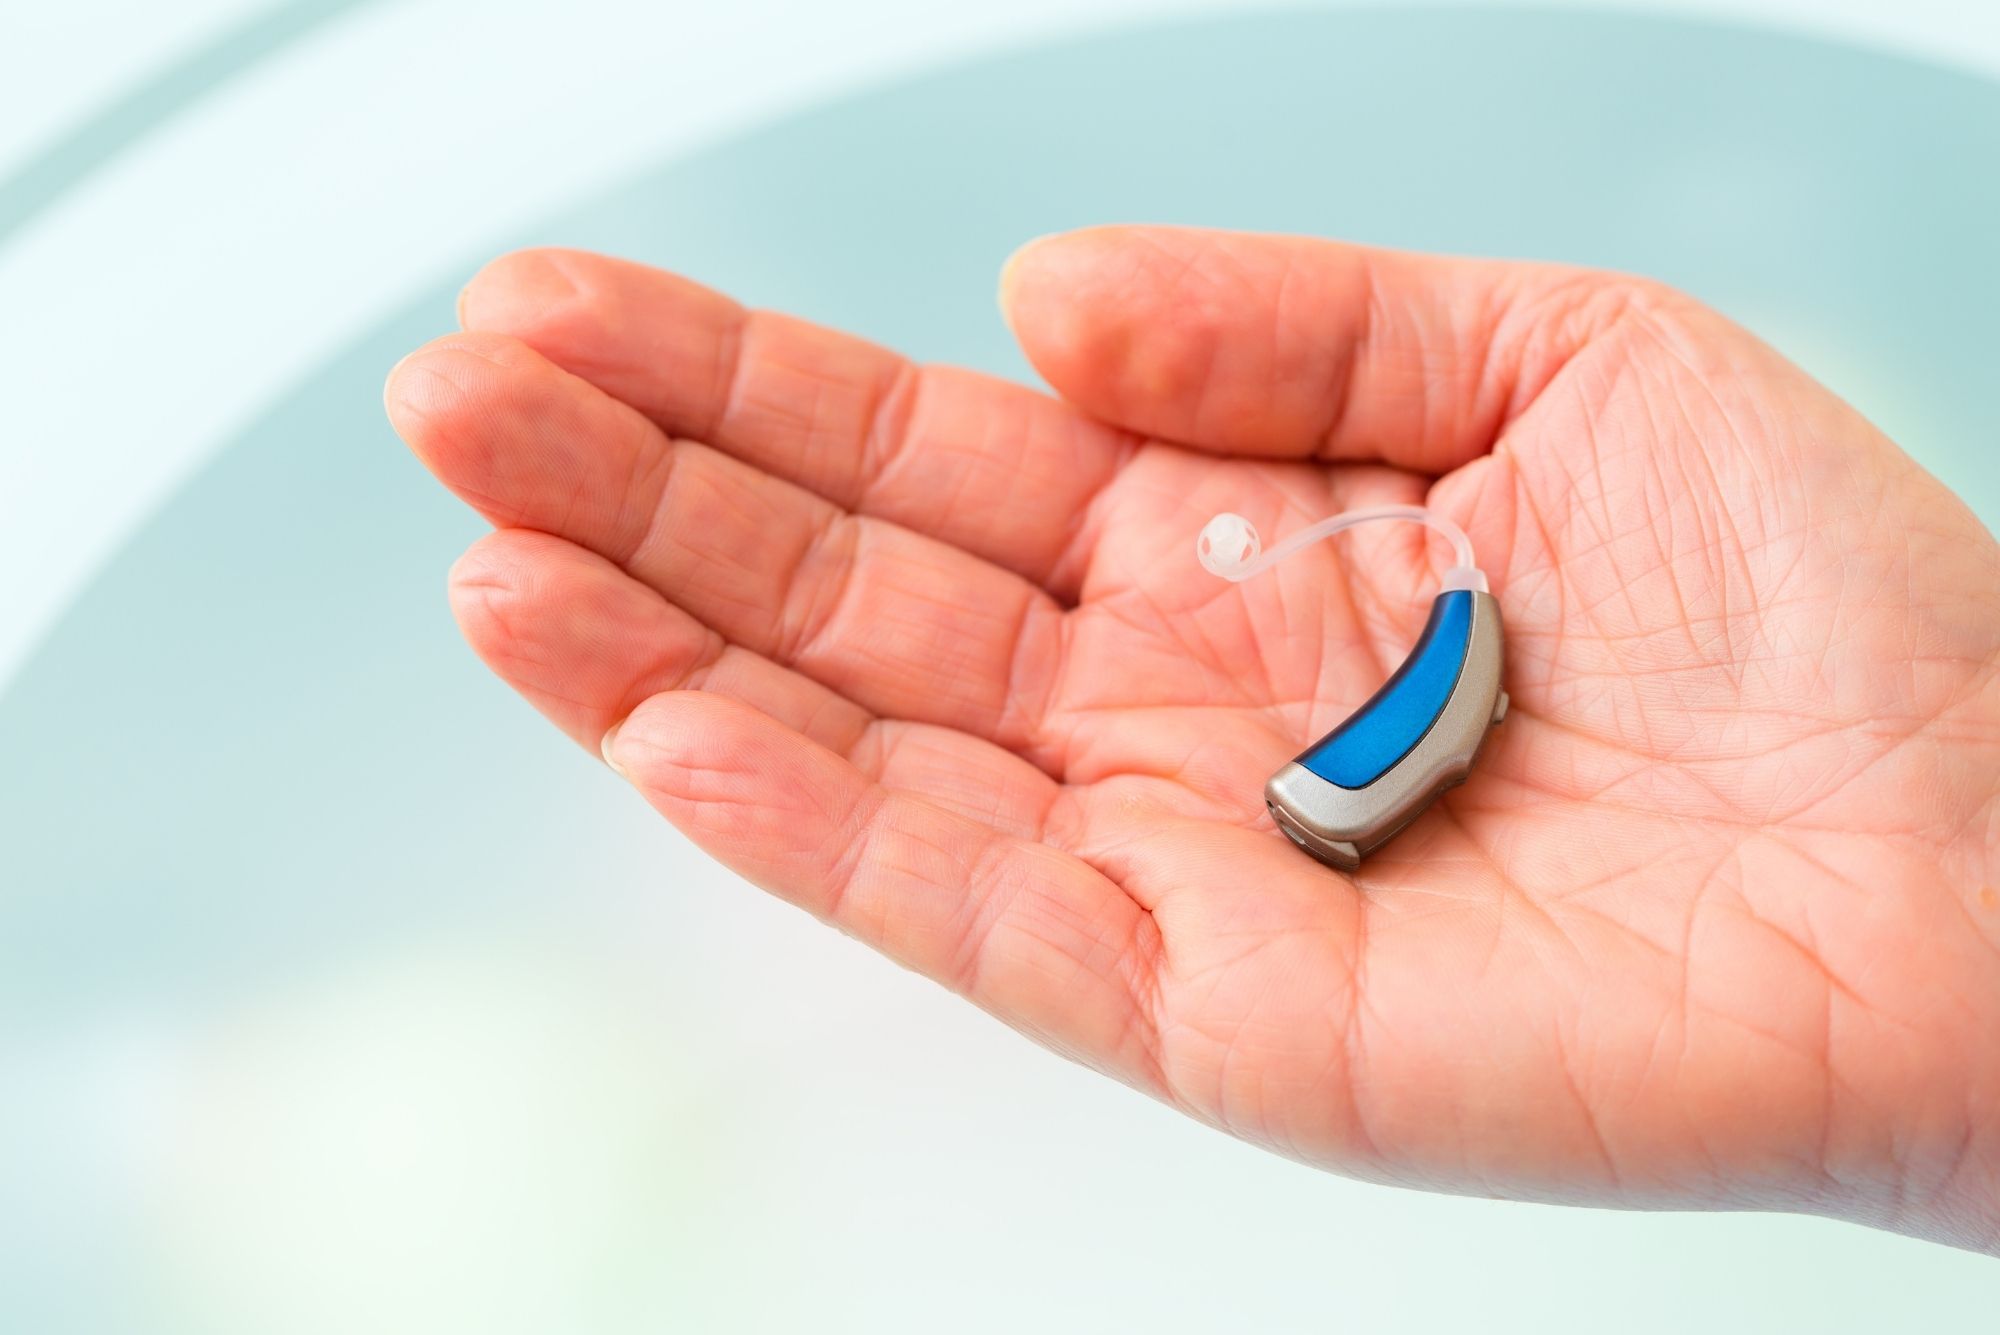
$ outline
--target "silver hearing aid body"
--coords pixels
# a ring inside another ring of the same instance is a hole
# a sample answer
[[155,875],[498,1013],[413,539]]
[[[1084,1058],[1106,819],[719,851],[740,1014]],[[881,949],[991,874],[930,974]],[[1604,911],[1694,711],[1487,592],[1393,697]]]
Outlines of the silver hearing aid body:
[[1418,506],[1386,506],[1346,511],[1294,534],[1265,553],[1255,527],[1237,514],[1218,514],[1201,532],[1196,551],[1205,569],[1234,583],[1247,579],[1311,543],[1360,523],[1394,519],[1422,523],[1451,541],[1455,563],[1446,573],[1424,629],[1408,656],[1375,694],[1341,723],[1273,774],[1265,786],[1265,801],[1275,823],[1293,841],[1324,863],[1348,872],[1422,813],[1442,793],[1466,779],[1490,728],[1505,717],[1509,700],[1502,688],[1502,634],[1499,610],[1463,532],[1448,520]]

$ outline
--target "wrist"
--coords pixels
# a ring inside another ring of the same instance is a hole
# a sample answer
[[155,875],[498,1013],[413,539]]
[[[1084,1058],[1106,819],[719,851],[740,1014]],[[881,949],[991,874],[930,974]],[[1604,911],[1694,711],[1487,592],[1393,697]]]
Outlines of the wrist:
[[2000,1030],[2000,662],[1996,662],[1947,734],[1962,738],[1960,760],[1945,783],[1969,795],[1969,813],[1950,845],[1943,870],[1949,895],[1964,908],[1963,921],[1974,938],[1974,952],[1984,966],[1974,983],[1973,1009],[1987,1019],[1981,1030],[1989,1039],[1971,1043],[1960,1055],[1965,1092],[1960,1142],[1945,1175],[1918,1205],[1916,1226],[1906,1230],[2000,1257],[2000,1053],[1989,1037]]

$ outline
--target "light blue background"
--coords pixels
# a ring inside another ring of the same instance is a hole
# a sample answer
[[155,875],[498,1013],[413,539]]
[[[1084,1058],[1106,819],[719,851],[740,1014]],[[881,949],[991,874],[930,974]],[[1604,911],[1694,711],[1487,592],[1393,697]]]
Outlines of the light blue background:
[[[479,669],[448,623],[441,575],[479,526],[428,482],[381,421],[379,380],[400,353],[449,324],[455,282],[421,294],[248,429],[126,546],[0,698],[0,1202],[0,1325],[39,1330],[1165,1329],[1960,1329],[1990,1324],[1992,1262],[1839,1224],[1786,1218],[1622,1215],[1438,1198],[1342,1182],[1260,1155],[1072,1068],[717,873]],[[555,241],[632,254],[926,356],[1026,375],[990,303],[998,261],[1024,237],[1078,223],[1137,218],[1314,232],[1413,248],[1543,256],[1636,269],[1679,283],[1747,321],[1844,392],[1994,521],[2000,514],[1993,379],[2000,87],[1972,76],[1801,39],[1628,17],[1360,12],[1261,16],[1117,33],[977,62],[843,100],[659,168],[508,243]],[[340,237],[297,236],[301,265]]]

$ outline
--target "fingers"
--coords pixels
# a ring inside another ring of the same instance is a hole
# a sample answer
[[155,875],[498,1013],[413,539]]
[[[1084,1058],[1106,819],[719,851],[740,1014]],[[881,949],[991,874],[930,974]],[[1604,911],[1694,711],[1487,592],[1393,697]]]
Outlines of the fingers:
[[1014,837],[925,800],[870,781],[850,763],[743,704],[702,693],[667,693],[645,702],[614,735],[607,753],[647,800],[687,835],[729,867],[916,970],[948,985],[1030,1035],[1137,1084],[1159,1088],[1152,1050],[1151,979],[1159,948],[1152,918],[1099,872],[1049,845]]
[[691,441],[670,441],[648,420],[510,338],[463,334],[431,345],[400,366],[389,384],[390,413],[413,448],[438,477],[498,525],[541,530],[601,553],[729,641],[798,670],[876,714],[961,728],[1052,763],[1040,740],[1042,720],[1060,663],[1062,610],[1046,593],[1020,577],[890,523],[851,515],[819,497]]
[[852,763],[867,777],[1007,831],[1024,835],[1040,832],[1060,792],[1048,776],[1011,753],[967,735],[932,726],[875,718],[849,700],[718,635],[603,558],[545,533],[503,529],[478,541],[453,568],[452,603],[467,640],[493,670],[581,745],[598,754],[605,735],[645,699],[668,690],[701,690],[742,702]]
[[825,687],[728,641],[602,557],[546,533],[505,528],[478,541],[454,566],[449,584],[453,610],[469,643],[491,669],[578,743],[596,754],[605,733],[645,699],[666,690],[705,689],[737,698],[840,753],[856,746],[873,719],[866,710]]
[[1010,261],[1002,281],[1002,305],[1027,356],[1057,391],[1086,412],[1139,433],[1224,451],[1273,456],[1380,461],[1427,473],[1441,473],[1488,450],[1504,424],[1602,323],[1615,318],[1637,281],[1559,266],[1416,255],[1298,237],[1137,226],[1093,228],[1031,242]]
[[882,517],[970,551],[1062,592],[1075,584],[1088,502],[1113,476],[1133,442],[1047,396],[998,379],[951,368],[922,368],[865,341],[779,315],[751,311],[688,280],[644,266],[575,251],[534,250],[503,257],[477,275],[460,300],[465,328],[507,334],[643,412],[672,435],[697,438],[766,472],[788,479],[851,511]]

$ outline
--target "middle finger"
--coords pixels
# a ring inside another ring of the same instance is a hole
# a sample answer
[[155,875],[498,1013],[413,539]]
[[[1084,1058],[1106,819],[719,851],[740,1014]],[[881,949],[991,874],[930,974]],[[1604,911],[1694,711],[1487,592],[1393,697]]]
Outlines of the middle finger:
[[732,641],[801,671],[879,715],[942,724],[988,738],[1053,769],[1061,763],[1045,740],[1043,723],[1061,668],[1064,610],[1040,587],[951,546],[878,519],[851,514],[823,498],[695,442],[672,440],[640,414],[509,337],[459,334],[414,353],[393,374],[387,397],[399,430],[438,478],[496,524],[550,532],[606,556]]

